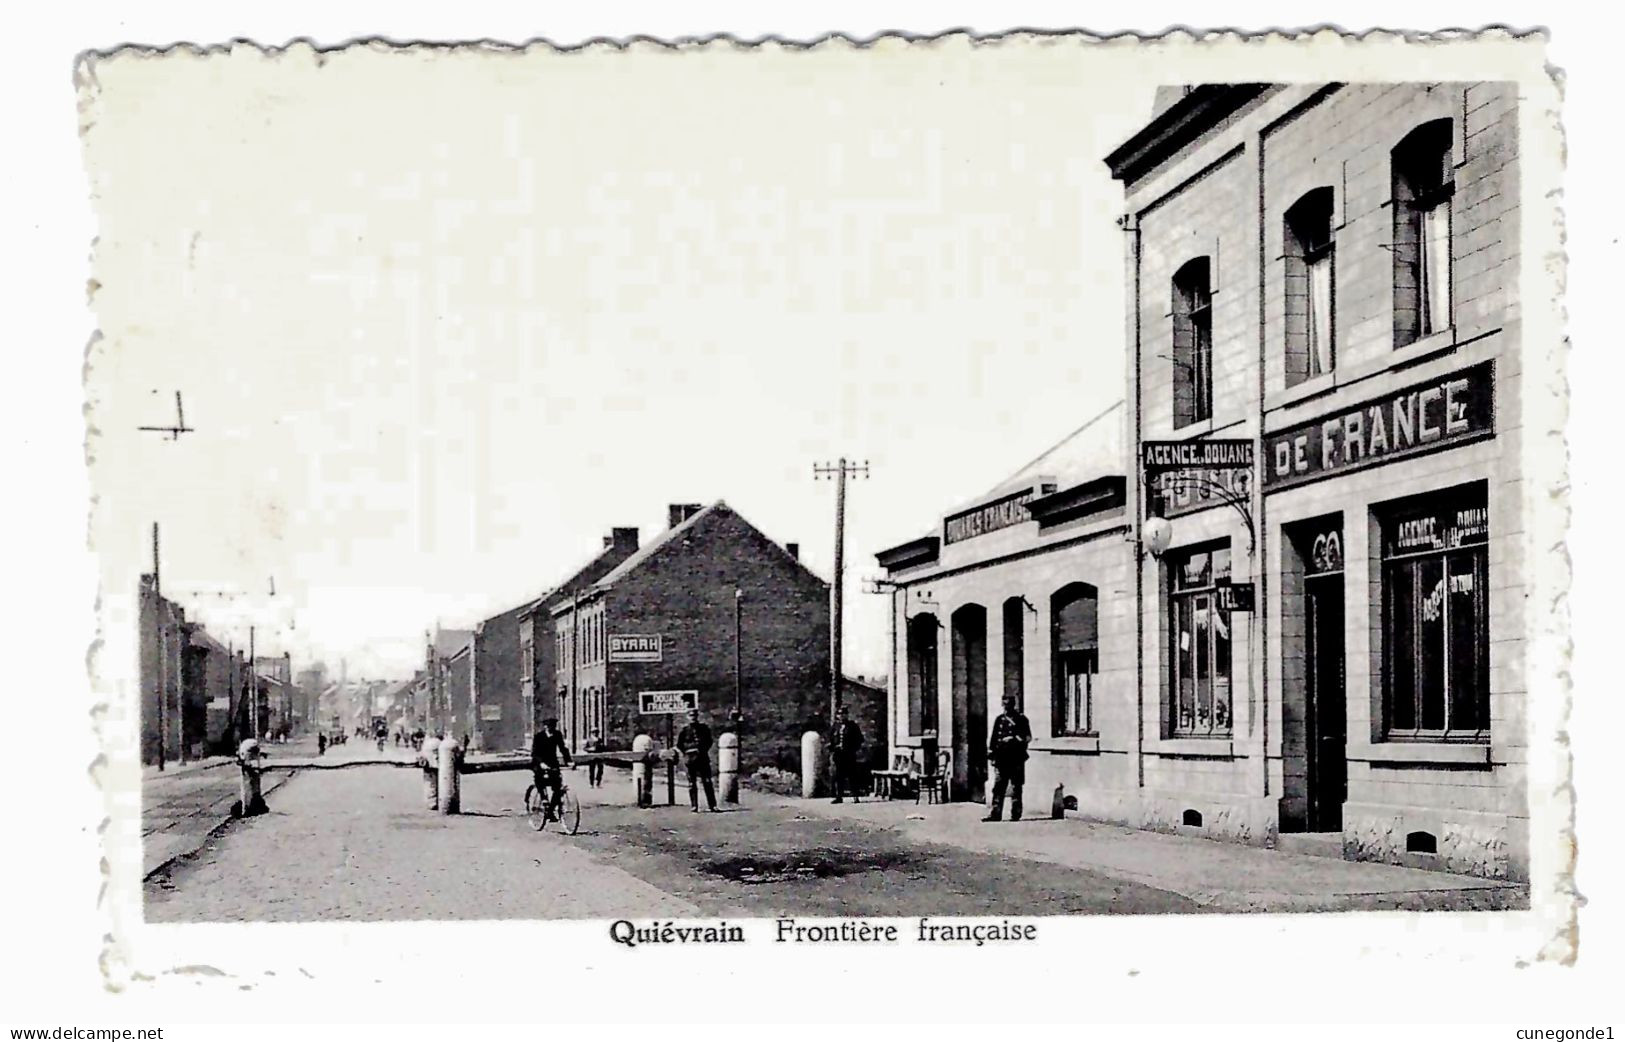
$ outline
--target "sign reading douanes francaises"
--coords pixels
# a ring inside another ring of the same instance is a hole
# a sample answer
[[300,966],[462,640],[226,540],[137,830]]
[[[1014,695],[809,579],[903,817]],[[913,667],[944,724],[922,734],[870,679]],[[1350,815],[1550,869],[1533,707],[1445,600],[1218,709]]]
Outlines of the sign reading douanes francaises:
[[1451,445],[1494,436],[1494,362],[1486,362],[1337,411],[1327,416],[1265,436],[1264,486],[1271,491]]
[[622,634],[611,634],[609,638],[608,661],[614,663],[643,662],[661,662],[663,658],[662,635]]
[[1029,488],[994,501],[945,518],[944,527],[944,542],[950,544],[1025,522],[1031,519],[1027,506],[1033,497],[1033,490]]

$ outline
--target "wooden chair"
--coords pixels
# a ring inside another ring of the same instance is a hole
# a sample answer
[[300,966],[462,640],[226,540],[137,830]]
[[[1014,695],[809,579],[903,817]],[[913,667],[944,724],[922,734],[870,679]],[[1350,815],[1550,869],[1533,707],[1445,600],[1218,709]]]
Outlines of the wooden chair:
[[945,803],[950,801],[949,783],[951,776],[951,753],[946,750],[939,750],[934,764],[928,764],[925,772],[918,776],[916,791],[916,802],[918,803],[920,795],[925,794],[928,804]]

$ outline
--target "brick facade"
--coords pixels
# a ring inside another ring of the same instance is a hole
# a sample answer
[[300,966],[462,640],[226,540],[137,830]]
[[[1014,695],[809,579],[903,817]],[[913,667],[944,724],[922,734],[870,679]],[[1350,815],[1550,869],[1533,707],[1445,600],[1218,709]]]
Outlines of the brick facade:
[[481,751],[511,751],[529,748],[530,722],[524,718],[527,705],[522,685],[529,675],[523,668],[519,618],[533,603],[528,602],[485,620],[476,627],[472,653],[473,661],[472,698],[473,702],[471,735],[474,749]]
[[[596,725],[611,748],[627,748],[636,734],[647,732],[663,743],[666,721],[638,713],[639,691],[694,689],[715,732],[734,706],[736,646],[739,696],[745,722],[742,769],[764,764],[799,770],[800,738],[807,720],[827,705],[829,666],[829,587],[790,554],[721,502],[673,515],[674,524],[651,544],[577,597],[562,600],[553,608],[554,688],[562,730],[577,749]],[[660,662],[608,662],[609,636],[656,635],[662,640]],[[737,604],[739,641],[734,642]]]

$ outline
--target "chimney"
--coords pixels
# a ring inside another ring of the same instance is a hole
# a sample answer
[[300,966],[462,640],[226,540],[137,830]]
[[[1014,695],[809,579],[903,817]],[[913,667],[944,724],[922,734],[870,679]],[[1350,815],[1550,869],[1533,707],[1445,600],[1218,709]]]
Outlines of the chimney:
[[670,504],[668,508],[668,528],[674,528],[699,512],[702,508],[702,504]]
[[618,527],[612,529],[610,545],[615,548],[630,551],[636,551],[639,545],[639,530],[635,527]]
[[795,542],[790,542],[785,544],[785,549],[793,559],[799,560],[799,543]]

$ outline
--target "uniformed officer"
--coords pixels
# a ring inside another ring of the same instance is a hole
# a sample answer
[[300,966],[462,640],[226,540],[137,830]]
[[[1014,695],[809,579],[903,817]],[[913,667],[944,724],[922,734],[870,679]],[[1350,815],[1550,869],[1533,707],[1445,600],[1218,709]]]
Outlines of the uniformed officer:
[[1017,821],[1021,820],[1025,764],[1028,757],[1027,748],[1031,740],[1031,732],[1028,720],[1018,709],[1015,697],[1008,694],[1003,697],[1003,712],[994,722],[989,741],[989,758],[994,769],[995,780],[992,793],[990,811],[983,821],[1001,821],[1005,789],[1010,791],[1010,820]]
[[676,745],[684,757],[691,808],[696,814],[699,810],[698,787],[702,782],[710,812],[718,811],[712,778],[709,754],[712,743],[712,735],[708,726],[700,720],[698,709],[690,709],[687,715],[687,723],[677,736]]

